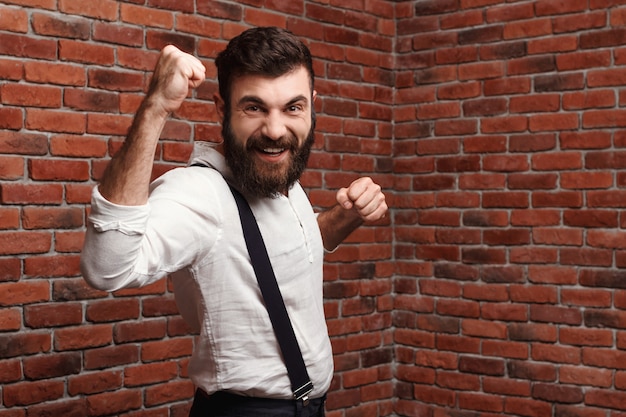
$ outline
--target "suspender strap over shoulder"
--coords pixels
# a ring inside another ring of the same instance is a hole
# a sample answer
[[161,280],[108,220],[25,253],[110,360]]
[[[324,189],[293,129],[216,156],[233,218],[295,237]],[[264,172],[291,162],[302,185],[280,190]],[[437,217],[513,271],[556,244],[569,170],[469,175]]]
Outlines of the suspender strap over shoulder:
[[244,196],[234,188],[229,186],[237,204],[247,248],[274,331],[280,347],[290,380],[294,398],[308,403],[309,395],[313,389],[313,385],[310,379],[303,360],[301,351],[294,332],[268,256],[264,242],[257,223],[251,209]]

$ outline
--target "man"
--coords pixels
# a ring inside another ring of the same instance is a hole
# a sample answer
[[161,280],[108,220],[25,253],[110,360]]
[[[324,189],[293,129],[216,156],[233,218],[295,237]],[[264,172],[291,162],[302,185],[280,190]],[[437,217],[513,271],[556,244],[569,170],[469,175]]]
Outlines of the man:
[[[214,98],[222,124],[223,145],[196,142],[189,167],[171,170],[150,184],[153,157],[162,127],[170,113],[178,109],[190,90],[204,81],[205,69],[199,60],[169,45],[162,50],[148,92],[139,109],[122,148],[111,161],[93,195],[91,214],[81,261],[84,277],[92,286],[109,291],[148,284],[170,274],[179,310],[187,323],[200,334],[189,367],[190,377],[198,388],[191,416],[324,416],[323,400],[333,374],[332,354],[323,311],[322,276],[323,250],[332,250],[363,221],[375,221],[384,217],[387,207],[381,188],[369,178],[361,178],[337,192],[337,206],[316,215],[297,180],[305,167],[313,141],[315,90],[311,56],[307,47],[288,31],[276,28],[254,28],[234,38],[216,60],[220,92]],[[239,190],[251,206],[263,237],[313,388],[306,399],[294,400],[288,374],[248,255],[235,200],[228,184]]]

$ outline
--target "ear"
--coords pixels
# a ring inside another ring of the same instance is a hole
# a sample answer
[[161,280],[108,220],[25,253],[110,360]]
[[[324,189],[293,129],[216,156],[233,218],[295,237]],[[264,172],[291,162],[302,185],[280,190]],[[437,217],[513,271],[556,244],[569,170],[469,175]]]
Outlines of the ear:
[[216,108],[217,113],[219,117],[220,121],[222,121],[224,117],[225,111],[225,105],[224,101],[218,93],[215,93],[213,97]]
[[313,90],[312,99],[314,103],[316,99],[317,97],[317,91],[315,90]]

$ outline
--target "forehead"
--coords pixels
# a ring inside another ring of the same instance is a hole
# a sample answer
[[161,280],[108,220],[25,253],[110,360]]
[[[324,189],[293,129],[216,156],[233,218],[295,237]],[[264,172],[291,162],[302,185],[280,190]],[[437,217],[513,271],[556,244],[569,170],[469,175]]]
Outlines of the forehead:
[[257,99],[269,104],[274,104],[278,105],[286,103],[293,99],[294,97],[301,96],[309,98],[312,94],[309,75],[304,67],[299,67],[294,70],[278,77],[272,77],[261,75],[244,75],[236,77],[233,81],[231,92],[231,101],[235,106],[242,99],[248,97]]

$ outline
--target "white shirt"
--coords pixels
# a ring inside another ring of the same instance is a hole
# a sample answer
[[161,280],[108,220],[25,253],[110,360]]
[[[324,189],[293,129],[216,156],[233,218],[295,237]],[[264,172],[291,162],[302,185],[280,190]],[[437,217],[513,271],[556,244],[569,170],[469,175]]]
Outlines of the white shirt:
[[[91,212],[81,262],[84,278],[94,287],[110,291],[149,284],[169,274],[173,280],[177,304],[184,319],[199,334],[189,366],[190,377],[195,384],[209,394],[221,389],[244,395],[271,398],[292,399],[291,386],[247,252],[235,201],[224,179],[231,175],[223,157],[207,142],[196,142],[191,162],[201,162],[214,168],[192,167],[173,169],[152,182],[149,201],[145,206],[119,206],[105,200],[96,187],[93,192]],[[311,398],[321,397],[329,388],[333,371],[332,353],[324,315],[322,285],[323,248],[319,226],[309,201],[300,184],[295,184],[287,195],[274,198],[247,198],[258,223],[314,389]]]

